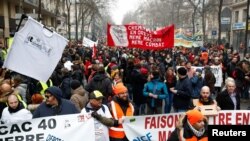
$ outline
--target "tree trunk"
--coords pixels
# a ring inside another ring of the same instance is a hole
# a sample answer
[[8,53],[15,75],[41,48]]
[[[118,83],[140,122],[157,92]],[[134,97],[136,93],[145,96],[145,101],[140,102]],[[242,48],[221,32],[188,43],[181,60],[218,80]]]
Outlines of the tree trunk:
[[70,42],[71,40],[71,29],[70,16],[70,5],[71,5],[69,0],[66,0],[67,16],[68,28],[68,36]]
[[218,43],[220,46],[221,42],[221,13],[223,2],[223,0],[221,0],[219,1],[219,5],[218,18]]
[[193,36],[195,34],[195,30],[197,27],[196,28],[195,23],[196,9],[198,8],[194,7],[194,10],[192,16],[192,20],[193,32]]
[[205,34],[206,36],[205,31],[206,33],[205,29],[206,31],[205,27],[206,29],[205,25],[206,27],[205,18],[205,1],[203,0],[202,3],[202,26],[203,38],[203,42],[207,41],[206,40]]

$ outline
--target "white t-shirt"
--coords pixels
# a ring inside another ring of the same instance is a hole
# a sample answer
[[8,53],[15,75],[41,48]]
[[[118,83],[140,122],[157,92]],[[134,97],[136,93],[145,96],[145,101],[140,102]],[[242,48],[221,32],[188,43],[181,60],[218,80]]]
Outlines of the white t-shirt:
[[18,122],[30,120],[32,119],[32,115],[31,112],[26,109],[22,109],[14,113],[10,113],[8,110],[8,107],[5,107],[2,113],[1,121],[2,121],[6,124],[18,123]]
[[68,41],[68,40],[55,32],[52,32],[48,30],[40,23],[29,17],[23,28],[15,34],[13,43],[8,54],[6,59],[4,63],[4,67],[22,74],[36,79],[45,82],[47,81],[53,72],[61,57],[64,49]]
[[[94,119],[95,127],[95,141],[109,141],[109,132],[108,127],[99,122],[98,120]],[[107,106],[105,105],[103,105],[105,110],[105,111],[104,113],[103,108],[101,108],[96,112],[99,114],[108,118],[112,118],[112,116]],[[86,108],[83,108],[81,112],[82,113],[84,114],[88,113],[86,110]],[[93,111],[89,111],[89,112],[90,113],[94,112]]]

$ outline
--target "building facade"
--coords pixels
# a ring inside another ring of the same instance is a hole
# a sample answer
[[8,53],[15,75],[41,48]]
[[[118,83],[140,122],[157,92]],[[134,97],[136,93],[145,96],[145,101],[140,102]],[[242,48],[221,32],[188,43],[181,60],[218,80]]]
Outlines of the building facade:
[[[247,0],[234,0],[233,4],[231,5],[232,13],[232,22],[231,33],[232,37],[231,44],[235,50],[239,51],[243,51],[241,49],[242,44],[243,46],[245,41],[245,37],[246,21],[247,13],[250,13],[248,12],[247,11]],[[248,31],[248,40],[246,41],[249,41],[249,28]]]
[[65,15],[64,11],[65,7],[65,1],[63,0],[0,0],[0,40],[1,46],[7,46],[7,38],[11,37],[16,31],[16,29],[22,14],[24,13],[28,16],[30,16],[35,19],[40,21],[43,24],[55,31],[64,36],[66,35]]

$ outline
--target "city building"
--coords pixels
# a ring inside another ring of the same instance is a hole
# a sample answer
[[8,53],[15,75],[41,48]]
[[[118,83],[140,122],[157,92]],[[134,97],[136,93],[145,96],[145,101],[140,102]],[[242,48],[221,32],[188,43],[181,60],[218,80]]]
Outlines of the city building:
[[[240,49],[242,45],[244,45],[245,40],[245,36],[246,22],[247,13],[250,13],[248,12],[247,11],[247,0],[234,0],[232,6],[231,4],[232,14],[232,20],[231,35],[232,37],[231,44],[235,50],[241,51]],[[249,41],[249,28],[248,31],[248,40],[246,41]]]
[[0,0],[0,43],[2,43],[2,46],[7,46],[7,39],[12,36],[16,31],[16,29],[22,14],[24,13],[28,16],[30,16],[35,19],[39,21],[46,26],[64,36],[66,35],[66,30],[65,21],[66,17],[64,12],[65,10],[65,0]]

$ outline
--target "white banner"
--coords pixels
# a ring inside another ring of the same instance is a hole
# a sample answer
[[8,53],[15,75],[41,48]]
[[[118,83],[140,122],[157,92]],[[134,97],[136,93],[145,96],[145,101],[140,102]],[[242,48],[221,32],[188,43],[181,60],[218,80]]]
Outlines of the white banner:
[[94,47],[94,45],[97,46],[97,41],[95,42],[85,37],[83,39],[83,46],[88,47]]
[[33,78],[40,81],[46,82],[49,78],[53,72],[58,63],[67,44],[68,40],[62,36],[53,31],[52,32],[43,27],[44,25],[29,17],[23,28],[21,28],[17,33],[16,31],[12,45],[5,60],[3,67],[7,68],[11,70],[19,73]]
[[[180,116],[184,114],[185,113],[173,113],[171,114],[151,115],[143,116],[125,117],[125,119],[123,125],[127,138],[131,141],[166,141],[170,135],[174,130],[177,122]],[[232,110],[228,110],[226,111],[220,111],[218,115],[212,117],[208,117],[209,125],[250,125],[250,111],[246,110],[237,110],[239,111]]]
[[94,122],[93,118],[89,115],[75,114],[71,114],[73,115],[54,116],[50,117],[33,119],[29,121],[23,122],[16,124],[10,124],[8,125],[0,124],[0,141],[84,141],[82,140],[90,141],[94,141],[95,139]]
[[[223,79],[223,75],[221,66],[210,66],[211,68],[211,70],[214,75],[216,79],[215,87],[221,87],[222,85]],[[204,78],[204,67],[199,67],[193,66],[190,68],[194,69],[194,71],[198,68],[202,70],[202,75]],[[178,69],[178,68],[182,66],[177,66],[176,68]]]

